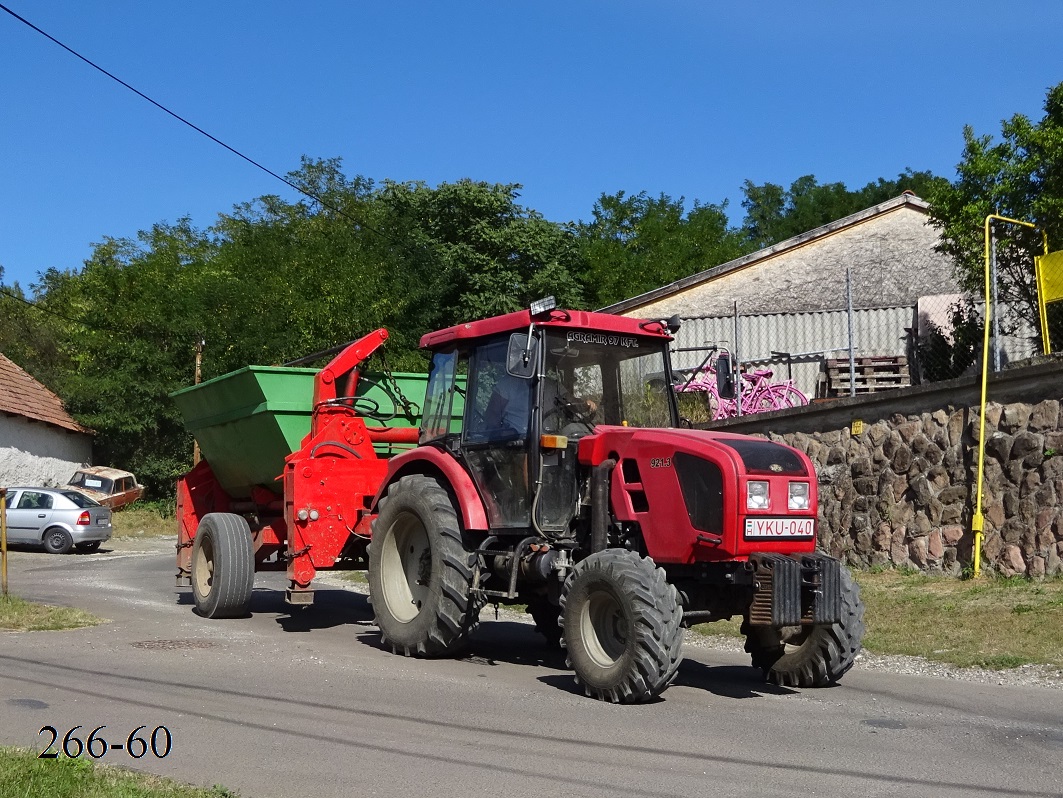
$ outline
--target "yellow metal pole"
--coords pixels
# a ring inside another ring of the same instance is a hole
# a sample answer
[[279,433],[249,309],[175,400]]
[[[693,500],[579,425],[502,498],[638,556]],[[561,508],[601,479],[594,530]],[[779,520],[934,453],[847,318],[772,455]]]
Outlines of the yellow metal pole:
[[0,588],[4,597],[8,596],[7,544],[6,509],[6,497],[7,489],[0,486],[0,575]]
[[1042,276],[1041,258],[1035,258],[1035,275],[1040,326],[1042,337],[1042,349],[1044,355],[1050,355],[1050,344],[1047,317],[1047,309],[1043,298],[1045,293],[1045,288]]
[[[985,435],[985,411],[987,395],[987,384],[989,349],[989,339],[991,308],[990,299],[990,226],[994,220],[1036,229],[1035,224],[990,213],[985,219],[984,226],[985,258],[985,309],[980,404],[978,465],[977,472],[976,507],[972,519],[972,530],[974,534],[973,573],[975,577],[980,576],[981,564],[981,552],[984,534],[984,518],[982,508],[983,503]],[[1047,234],[1042,231],[1044,252],[1048,253]]]

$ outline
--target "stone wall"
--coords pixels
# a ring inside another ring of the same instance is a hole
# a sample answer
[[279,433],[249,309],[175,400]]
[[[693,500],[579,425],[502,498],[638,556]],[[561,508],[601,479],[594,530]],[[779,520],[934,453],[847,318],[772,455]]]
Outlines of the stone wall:
[[[756,434],[793,445],[810,455],[819,477],[819,547],[859,568],[880,565],[907,566],[959,575],[974,560],[971,526],[976,500],[979,423],[979,379],[969,378],[850,399],[724,423],[727,430]],[[1006,372],[990,379],[987,404],[983,504],[984,527],[983,566],[1007,575],[1046,576],[1062,572],[1063,540],[1063,363],[1055,362]]]

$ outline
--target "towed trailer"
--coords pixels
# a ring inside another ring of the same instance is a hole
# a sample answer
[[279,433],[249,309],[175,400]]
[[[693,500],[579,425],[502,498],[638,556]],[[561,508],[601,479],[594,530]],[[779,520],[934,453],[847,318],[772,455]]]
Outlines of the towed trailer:
[[416,445],[427,375],[401,372],[362,373],[362,365],[388,338],[387,330],[379,329],[351,344],[323,369],[252,365],[172,394],[190,432],[195,436],[204,458],[177,482],[178,555],[177,586],[192,586],[198,612],[214,619],[247,614],[254,570],[287,570],[289,582],[286,597],[291,604],[305,605],[313,602],[312,579],[321,568],[366,566],[370,505],[386,473],[388,457]]

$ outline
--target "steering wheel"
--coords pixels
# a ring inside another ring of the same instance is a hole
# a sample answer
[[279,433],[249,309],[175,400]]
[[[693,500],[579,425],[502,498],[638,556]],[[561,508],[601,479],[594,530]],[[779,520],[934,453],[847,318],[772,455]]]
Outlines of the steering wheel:
[[554,398],[554,408],[547,413],[547,418],[556,414],[561,422],[558,427],[564,427],[571,422],[585,426],[589,432],[594,426],[593,416],[597,409],[587,400],[575,397],[559,396]]

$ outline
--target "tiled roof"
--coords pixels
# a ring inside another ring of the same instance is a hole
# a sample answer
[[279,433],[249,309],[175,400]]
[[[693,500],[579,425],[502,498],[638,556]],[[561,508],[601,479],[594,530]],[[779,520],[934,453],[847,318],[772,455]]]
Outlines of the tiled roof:
[[15,415],[42,422],[75,432],[91,433],[93,431],[80,425],[67,413],[60,398],[53,393],[5,356],[0,353],[0,413]]

